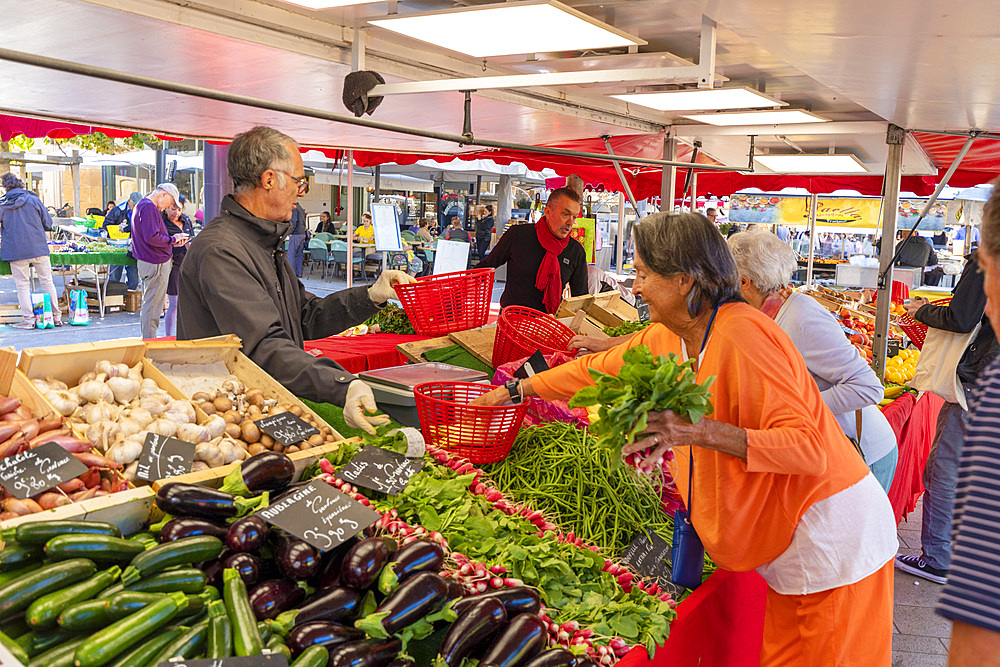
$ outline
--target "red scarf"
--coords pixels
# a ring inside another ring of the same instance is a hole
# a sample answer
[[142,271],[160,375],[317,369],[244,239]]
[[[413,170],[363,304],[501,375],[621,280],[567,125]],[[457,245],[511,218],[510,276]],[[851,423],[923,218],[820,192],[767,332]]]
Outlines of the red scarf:
[[563,284],[558,256],[566,248],[570,237],[560,239],[553,234],[544,216],[535,225],[538,241],[546,252],[540,264],[536,277],[535,287],[543,292],[543,302],[546,312],[555,314],[562,300]]

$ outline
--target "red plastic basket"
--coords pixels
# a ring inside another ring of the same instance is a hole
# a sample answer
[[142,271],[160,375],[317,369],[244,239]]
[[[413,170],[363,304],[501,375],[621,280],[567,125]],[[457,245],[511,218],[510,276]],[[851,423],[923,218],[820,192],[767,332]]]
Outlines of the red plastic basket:
[[[922,349],[928,327],[927,325],[913,319],[906,315],[898,316],[897,323],[917,349]],[[930,302],[934,305],[944,305],[950,302],[951,297],[947,297]]]
[[550,315],[530,308],[518,306],[508,306],[501,311],[497,323],[497,329],[492,358],[494,368],[528,356],[539,350],[544,354],[567,351],[568,342],[574,335],[573,331]]
[[492,385],[452,382],[429,382],[418,385],[413,389],[422,433],[427,442],[469,459],[472,463],[481,464],[502,461],[509,453],[527,410],[527,404],[493,407],[468,405],[472,400],[494,389]]
[[482,326],[487,323],[494,281],[494,268],[485,268],[418,278],[416,283],[395,284],[394,288],[417,334],[428,336],[444,336],[451,332],[462,331]]

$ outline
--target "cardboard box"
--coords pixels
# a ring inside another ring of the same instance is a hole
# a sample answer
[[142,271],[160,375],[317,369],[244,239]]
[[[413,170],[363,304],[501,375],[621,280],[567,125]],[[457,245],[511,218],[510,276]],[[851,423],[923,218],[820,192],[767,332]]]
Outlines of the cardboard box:
[[142,292],[138,290],[133,291],[127,291],[124,298],[124,308],[125,312],[140,312]]

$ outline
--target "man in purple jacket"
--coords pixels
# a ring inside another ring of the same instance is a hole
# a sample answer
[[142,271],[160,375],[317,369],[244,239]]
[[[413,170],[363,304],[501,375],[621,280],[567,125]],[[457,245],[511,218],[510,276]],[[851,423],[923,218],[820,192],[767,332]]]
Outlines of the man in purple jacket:
[[172,248],[187,241],[187,234],[170,235],[167,231],[160,212],[172,208],[180,209],[179,192],[173,183],[162,183],[150,194],[136,205],[133,211],[131,228],[132,252],[137,262],[143,292],[140,311],[141,338],[146,339],[155,338],[163,308],[172,261]]

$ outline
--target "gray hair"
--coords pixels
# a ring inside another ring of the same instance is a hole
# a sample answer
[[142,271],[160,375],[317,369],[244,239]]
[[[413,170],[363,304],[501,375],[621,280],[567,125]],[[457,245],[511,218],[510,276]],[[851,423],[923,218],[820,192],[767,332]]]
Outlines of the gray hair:
[[19,188],[24,189],[25,185],[23,181],[11,172],[5,172],[0,178],[0,184],[5,190],[9,190]]
[[756,289],[766,296],[774,293],[787,286],[797,268],[796,255],[790,247],[771,232],[759,230],[750,232],[739,232],[728,239],[728,243],[735,259],[739,274],[753,282]]
[[696,213],[675,214],[662,212],[650,215],[635,224],[634,233],[636,252],[651,271],[665,277],[680,273],[692,276],[694,284],[687,297],[687,311],[694,318],[706,308],[711,308],[725,301],[743,301],[739,288],[739,277],[733,256],[717,227],[704,216]]
[[[291,143],[297,150],[298,144],[292,138],[272,128],[264,126],[257,126],[235,137],[230,145],[227,160],[228,173],[234,184],[234,193],[238,194],[259,187],[261,175],[270,168],[278,171],[291,172],[293,168],[292,158],[286,145]],[[279,179],[284,186],[285,179],[282,173]]]
[[981,231],[980,252],[984,252],[992,258],[1000,258],[1000,177],[992,182],[993,192],[984,209],[981,225]]

